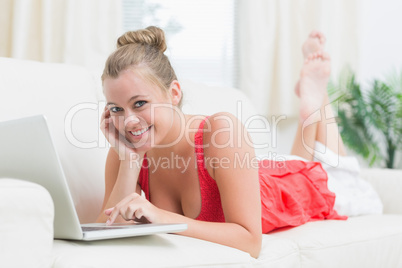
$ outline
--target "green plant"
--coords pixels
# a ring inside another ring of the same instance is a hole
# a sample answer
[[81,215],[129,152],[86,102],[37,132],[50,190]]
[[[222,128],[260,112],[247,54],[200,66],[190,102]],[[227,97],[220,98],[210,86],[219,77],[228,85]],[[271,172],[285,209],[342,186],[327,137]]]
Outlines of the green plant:
[[338,122],[342,138],[346,146],[367,160],[371,166],[375,163],[379,163],[389,168],[394,168],[395,159],[395,155],[398,150],[402,149],[402,75],[393,75],[389,77],[388,82],[378,80],[374,80],[369,87],[363,90],[361,85],[357,82],[354,74],[351,70],[347,70],[342,73],[337,84],[331,82],[328,89],[333,105],[337,108]]

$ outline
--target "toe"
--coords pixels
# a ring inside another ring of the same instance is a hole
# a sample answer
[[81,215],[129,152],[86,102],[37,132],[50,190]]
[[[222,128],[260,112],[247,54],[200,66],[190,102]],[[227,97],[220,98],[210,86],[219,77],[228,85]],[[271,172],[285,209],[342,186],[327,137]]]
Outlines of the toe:
[[330,60],[330,56],[329,53],[325,52],[322,53],[322,58],[325,60]]
[[317,37],[322,45],[323,44],[326,42],[326,38],[324,34],[321,32],[317,31]]
[[323,34],[320,38],[320,42],[321,44],[325,44],[326,42],[326,38]]
[[316,37],[317,36],[319,38],[325,37],[324,36],[324,34],[320,31],[316,31],[317,33]]
[[315,36],[316,38],[318,33],[320,33],[316,30],[314,30],[310,33],[309,37],[315,38]]

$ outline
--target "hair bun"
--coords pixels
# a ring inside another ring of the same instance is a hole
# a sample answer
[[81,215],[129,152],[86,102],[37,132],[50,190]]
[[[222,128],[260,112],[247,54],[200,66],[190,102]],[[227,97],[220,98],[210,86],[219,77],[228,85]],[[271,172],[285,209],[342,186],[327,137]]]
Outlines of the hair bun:
[[148,45],[156,48],[163,53],[167,48],[165,39],[165,35],[162,29],[154,26],[150,26],[145,29],[135,31],[131,31],[127,32],[117,39],[117,48],[127,45],[132,44],[137,44]]

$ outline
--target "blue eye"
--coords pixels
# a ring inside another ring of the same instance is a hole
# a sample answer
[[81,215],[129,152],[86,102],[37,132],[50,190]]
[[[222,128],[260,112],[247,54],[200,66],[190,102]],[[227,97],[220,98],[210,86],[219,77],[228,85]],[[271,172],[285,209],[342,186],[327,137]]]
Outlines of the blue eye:
[[138,108],[139,107],[141,107],[146,104],[146,101],[139,101],[135,103],[134,106]]
[[114,113],[116,113],[122,110],[121,108],[117,107],[111,107],[109,110]]

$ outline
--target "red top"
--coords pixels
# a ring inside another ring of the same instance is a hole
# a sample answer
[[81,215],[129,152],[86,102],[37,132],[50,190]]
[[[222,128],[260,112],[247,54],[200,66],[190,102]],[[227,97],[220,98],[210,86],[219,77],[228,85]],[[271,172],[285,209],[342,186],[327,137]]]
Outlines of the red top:
[[[281,161],[263,160],[259,162],[259,173],[260,189],[262,209],[262,232],[266,233],[280,227],[293,226],[298,226],[310,221],[328,219],[333,219],[346,220],[347,216],[339,216],[333,208],[335,200],[335,194],[329,191],[327,187],[327,174],[319,162],[306,162],[297,160],[287,161]],[[219,190],[215,181],[209,174],[205,166],[203,144],[203,129],[206,118],[200,124],[199,128],[195,136],[195,151],[197,159],[197,164],[201,196],[201,211],[196,220],[215,222],[224,222],[225,220],[220,198]],[[150,200],[148,180],[148,161],[145,155],[141,171],[139,177],[139,183],[147,199]]]
[[[206,168],[204,160],[203,135],[203,130],[205,119],[200,123],[199,128],[195,135],[195,141],[194,139],[196,158],[197,156],[197,167],[200,186],[201,198],[201,209],[200,213],[196,219],[197,220],[207,221],[212,222],[225,222],[225,220],[221,203],[219,190],[215,181],[209,174]],[[148,181],[149,177],[148,170],[148,161],[145,154],[141,171],[139,177],[139,183],[141,187],[145,194],[146,198],[150,201],[149,188]]]

